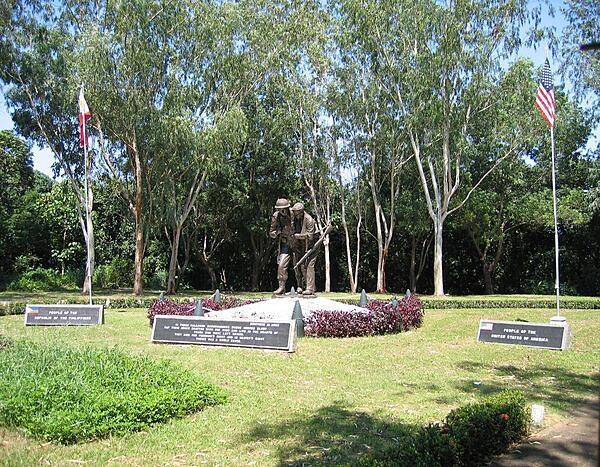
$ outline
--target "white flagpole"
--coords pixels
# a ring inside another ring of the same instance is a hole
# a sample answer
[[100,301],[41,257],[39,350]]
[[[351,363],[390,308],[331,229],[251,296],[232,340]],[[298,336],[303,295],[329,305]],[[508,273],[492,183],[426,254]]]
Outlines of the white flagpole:
[[[89,304],[92,305],[92,286],[90,248],[90,218],[91,216],[89,206],[89,198],[88,194],[89,190],[88,175],[88,159],[87,142],[86,121],[85,114],[82,117],[82,130],[84,154],[84,177],[85,181],[84,186],[85,193],[84,197],[86,217],[86,237],[85,235],[86,243],[87,256],[86,267],[86,277],[88,282]],[[82,91],[84,87],[82,83],[81,87]]]
[[550,127],[552,162],[552,187],[553,201],[554,223],[554,230],[555,236],[554,240],[555,246],[555,274],[556,280],[555,284],[556,294],[556,305],[557,313],[556,318],[559,318],[557,321],[560,321],[560,291],[559,270],[559,248],[558,225],[557,206],[556,183],[555,158],[555,147],[553,125]]

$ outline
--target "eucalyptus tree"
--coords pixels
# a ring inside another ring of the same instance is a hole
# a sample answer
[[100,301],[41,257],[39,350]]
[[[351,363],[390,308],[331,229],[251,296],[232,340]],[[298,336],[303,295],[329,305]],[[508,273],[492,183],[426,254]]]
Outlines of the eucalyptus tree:
[[[246,137],[246,123],[244,114],[239,107],[235,107],[220,115],[213,115],[213,124],[200,129],[182,129],[174,122],[170,122],[162,136],[168,135],[166,142],[162,137],[156,152],[162,155],[161,163],[165,166],[160,175],[161,180],[154,185],[160,195],[156,197],[161,209],[162,222],[168,227],[167,234],[171,248],[171,255],[167,285],[167,294],[176,293],[176,277],[181,275],[183,271],[178,262],[180,238],[189,216],[194,211],[195,215],[193,220],[195,224],[204,224],[204,239],[202,243],[200,259],[210,273],[210,258],[226,238],[223,234],[223,229],[226,225],[230,206],[225,207],[216,201],[225,200],[230,197],[226,186],[219,187],[220,196],[208,198],[215,203],[197,209],[199,195],[206,189],[210,179],[221,173],[229,158],[236,153]],[[214,227],[215,237],[209,242],[207,224]],[[180,123],[189,126],[191,119]],[[215,281],[214,272],[211,276],[214,287]],[[213,248],[207,249],[208,243],[213,244]],[[210,99],[210,91],[206,90],[207,95]],[[178,136],[182,136],[178,144]]]
[[360,166],[368,180],[373,208],[378,248],[377,283],[376,290],[383,293],[386,289],[385,274],[386,262],[396,226],[396,200],[402,188],[399,181],[404,165],[410,160],[411,155],[407,137],[402,131],[402,115],[390,105],[388,81],[397,75],[396,71],[387,65],[382,56],[393,45],[400,25],[399,16],[412,27],[412,19],[393,2],[343,0],[334,4],[337,21],[336,38],[339,55],[336,60],[335,95],[335,115],[341,126],[346,145],[356,151],[360,161]]
[[409,250],[408,287],[413,292],[418,292],[420,289],[418,285],[430,256],[433,234],[431,219],[428,215],[420,182],[415,176],[414,171],[405,171],[401,180],[403,189],[397,200],[397,208],[398,230],[399,237],[405,238]]
[[300,197],[301,190],[296,181],[290,180],[290,175],[294,175],[304,181],[318,221],[325,224],[327,210],[320,196],[321,180],[313,170],[321,145],[321,137],[316,134],[315,125],[319,125],[323,107],[322,100],[323,82],[327,64],[324,55],[325,31],[327,16],[320,1],[283,0],[243,0],[237,3],[241,20],[236,29],[237,54],[233,57],[230,83],[241,97],[249,123],[248,141],[241,152],[241,157],[264,159],[272,162],[275,175],[280,177],[281,188],[271,187],[270,200],[264,200],[263,193],[271,183],[271,175],[265,176],[263,170],[269,170],[264,161],[240,160],[247,178],[262,186],[246,188],[252,208],[261,210],[264,221],[252,221],[246,225],[253,251],[252,287],[256,287],[259,274],[272,248],[272,242],[264,237],[269,214],[278,195],[293,198]]
[[561,51],[561,70],[564,76],[569,78],[576,95],[587,98],[589,103],[589,110],[594,113],[596,118],[600,118],[598,111],[600,100],[600,55],[597,50],[590,50],[584,51],[579,48],[583,45],[587,45],[599,42],[598,31],[600,20],[600,4],[594,0],[565,0],[561,8],[567,22],[568,26],[563,29],[560,39]]
[[[361,247],[364,212],[364,208],[362,200],[364,188],[362,181],[357,175],[348,177],[351,180],[344,180],[342,164],[338,161],[336,165],[340,204],[340,219],[344,232],[346,251],[346,259],[348,274],[349,286],[351,293],[356,293],[358,290],[360,266],[361,262]],[[350,232],[352,226],[354,229],[353,233]],[[354,248],[351,246],[354,242]],[[349,212],[346,210],[350,207]]]
[[376,43],[384,44],[377,56],[390,72],[385,84],[388,97],[398,115],[402,117],[402,130],[409,140],[434,230],[434,253],[433,257],[434,291],[436,295],[444,295],[443,270],[443,228],[446,218],[461,207],[484,178],[506,158],[516,154],[520,143],[518,134],[508,135],[503,150],[490,160],[480,179],[473,181],[471,188],[456,199],[465,175],[471,144],[470,132],[473,122],[480,118],[481,113],[496,106],[497,96],[489,90],[501,73],[500,62],[516,50],[520,43],[520,33],[529,16],[526,0],[500,1],[454,0],[435,2],[426,0],[408,1],[401,0],[387,3],[394,28],[375,27],[372,34]]
[[[323,106],[325,99],[323,88],[321,90],[309,88],[308,94],[302,94],[294,104],[288,100],[290,111],[294,113],[296,118],[297,158],[298,169],[310,202],[310,209],[314,215],[318,232],[324,232],[327,225],[332,223],[333,214],[332,207],[335,189],[335,183],[332,177],[332,155],[329,144],[331,137],[326,134],[330,130],[324,127],[324,121]],[[329,233],[323,241],[325,262],[325,292],[331,292]]]
[[292,124],[283,92],[280,88],[280,81],[274,80],[256,93],[246,96],[243,108],[247,118],[248,136],[237,157],[232,159],[230,183],[228,190],[237,194],[236,199],[240,204],[239,208],[232,212],[235,224],[239,225],[238,238],[246,244],[239,247],[246,252],[249,245],[250,279],[250,288],[257,291],[262,285],[262,278],[272,257],[275,245],[267,234],[276,199],[283,197],[288,198],[301,191],[302,187],[294,157],[295,130]]
[[[314,1],[306,2],[291,2],[293,14],[296,18],[291,24],[301,24],[293,41],[294,55],[291,62],[286,65],[289,71],[286,75],[285,86],[285,99],[292,121],[295,137],[295,149],[294,160],[304,184],[307,199],[310,205],[306,207],[314,216],[318,230],[323,232],[328,224],[332,222],[332,206],[334,189],[331,168],[332,156],[330,151],[329,118],[326,104],[330,65],[330,57],[328,53],[329,40],[328,36],[330,21],[329,15],[321,2]],[[329,292],[331,288],[330,265],[329,234],[327,234],[323,242],[325,262],[325,282],[324,291]]]
[[[4,59],[0,61],[2,68],[0,75],[7,86],[7,100],[16,129],[22,135],[41,146],[50,148],[56,160],[55,172],[62,171],[69,181],[78,202],[76,206],[82,231],[89,248],[89,259],[83,289],[85,294],[91,285],[88,280],[93,274],[94,260],[94,229],[90,213],[93,205],[93,187],[91,182],[94,152],[90,150],[85,161],[77,133],[77,73],[72,64],[74,41],[73,31],[70,26],[72,22],[72,14],[67,5],[50,1],[22,2],[12,2],[12,10],[3,19],[9,22],[3,37],[1,50]],[[87,180],[83,180],[86,165],[88,169]]]
[[135,259],[134,294],[140,294],[142,290],[144,248],[146,244],[145,233],[150,227],[150,220],[169,209],[160,204],[166,199],[153,199],[153,195],[168,192],[162,185],[173,179],[171,186],[179,189],[171,205],[171,232],[172,246],[171,273],[176,263],[179,236],[205,178],[208,154],[198,147],[203,132],[214,125],[218,111],[216,101],[221,78],[214,68],[214,63],[231,44],[226,23],[219,13],[220,6],[209,2],[166,2],[156,1],[131,4],[107,0],[73,8],[79,13],[77,24],[76,62],[96,109],[98,126],[108,146],[102,150],[107,166],[113,175],[131,180],[131,190],[128,195],[135,222]]

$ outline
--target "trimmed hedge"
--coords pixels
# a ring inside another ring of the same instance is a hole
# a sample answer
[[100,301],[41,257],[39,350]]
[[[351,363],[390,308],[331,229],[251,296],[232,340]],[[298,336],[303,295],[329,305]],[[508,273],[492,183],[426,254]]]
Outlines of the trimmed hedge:
[[[478,296],[474,298],[468,296],[462,297],[441,297],[437,298],[429,296],[420,296],[423,306],[427,309],[503,309],[507,308],[552,309],[556,308],[556,301],[555,297],[540,297],[534,296],[528,297],[507,295],[505,296],[496,296],[486,297]],[[600,309],[600,297],[580,297],[570,296],[568,297],[561,297],[560,301],[561,309]],[[354,305],[358,305],[360,299],[339,300],[343,302]]]
[[[46,299],[37,297],[26,302],[20,301],[0,301],[0,316],[9,315],[24,314],[27,303],[46,304],[89,304],[89,299],[83,295],[79,297],[57,300],[56,298]],[[96,305],[103,305],[107,309],[145,308],[149,307],[157,300],[156,296],[140,297],[111,297],[107,298],[103,297],[94,297],[92,302]],[[191,297],[178,297],[168,299],[177,303],[185,303],[195,299]]]
[[[492,309],[515,308],[556,309],[556,301],[555,297],[550,298],[538,297],[533,296],[529,298],[521,297],[501,296],[503,297],[477,298],[473,298],[465,297],[464,299],[456,298],[423,298],[424,305],[429,309]],[[560,302],[561,309],[600,309],[600,297],[561,297]]]
[[21,430],[29,436],[65,444],[139,431],[157,423],[198,411],[205,407],[225,402],[225,395],[218,389],[204,382],[201,378],[169,361],[154,361],[147,357],[130,356],[114,349],[105,350],[88,347],[80,349],[41,345],[24,341],[11,342],[0,336],[0,425]]
[[[423,306],[428,309],[461,309],[530,308],[554,309],[556,305],[555,298],[511,296],[504,296],[487,298],[483,297],[473,298],[465,297],[461,298],[457,297],[434,298],[420,296]],[[156,300],[156,296],[142,297],[98,297],[93,298],[93,304],[103,305],[108,309],[147,308]],[[600,309],[600,297],[561,297],[561,309]],[[27,303],[32,303],[32,300],[25,301],[17,300],[0,300],[0,316],[6,315],[23,314]],[[61,298],[58,301],[65,304],[87,304],[88,300],[86,296]],[[34,301],[39,304],[56,304],[57,298],[47,299],[36,297]],[[179,303],[195,299],[188,296],[169,298]],[[345,300],[341,302],[358,305],[359,299]]]
[[[79,298],[72,298],[62,299],[51,298],[49,299],[36,297],[27,301],[0,301],[0,316],[7,315],[13,315],[24,314],[27,303],[44,304],[89,304],[89,298],[82,296]],[[94,297],[92,303],[96,305],[104,305],[105,308],[109,309],[142,308],[147,308],[157,299],[154,297],[145,297],[141,298],[135,297],[106,298]],[[189,300],[189,298],[182,298],[178,300]]]
[[389,302],[377,300],[370,300],[367,304],[368,312],[331,311],[317,310],[309,317],[304,320],[306,336],[315,337],[334,337],[339,338],[389,334],[404,331],[421,326],[424,313],[423,305],[416,295],[411,295],[402,299],[395,305]]

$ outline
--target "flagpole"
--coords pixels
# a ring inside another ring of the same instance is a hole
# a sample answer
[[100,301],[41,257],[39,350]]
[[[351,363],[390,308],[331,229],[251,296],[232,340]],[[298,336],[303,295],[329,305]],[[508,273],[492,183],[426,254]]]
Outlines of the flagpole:
[[[82,116],[82,132],[83,138],[84,160],[84,176],[85,180],[84,185],[85,194],[84,197],[86,217],[86,233],[85,237],[86,241],[87,258],[86,265],[86,277],[88,282],[89,304],[92,305],[92,279],[91,275],[90,240],[90,216],[89,201],[88,162],[87,138],[86,125],[86,120],[85,116]],[[83,83],[81,86],[83,92]]]
[[555,155],[555,146],[553,126],[550,127],[552,161],[552,186],[553,202],[554,224],[555,261],[555,275],[556,279],[555,283],[556,297],[556,303],[557,315],[552,319],[556,321],[562,321],[563,319],[560,315],[560,291],[559,268],[559,248],[558,225],[557,205],[556,184]]

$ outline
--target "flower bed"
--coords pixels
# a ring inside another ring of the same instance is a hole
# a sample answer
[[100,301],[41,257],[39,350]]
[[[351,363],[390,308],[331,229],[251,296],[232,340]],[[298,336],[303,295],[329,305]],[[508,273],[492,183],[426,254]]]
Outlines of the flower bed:
[[424,313],[423,305],[419,298],[413,294],[400,300],[395,304],[378,300],[370,300],[367,304],[367,312],[332,311],[318,310],[305,320],[305,335],[313,337],[355,337],[396,333],[421,326]]

